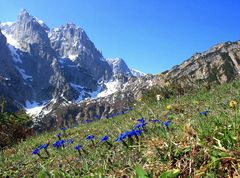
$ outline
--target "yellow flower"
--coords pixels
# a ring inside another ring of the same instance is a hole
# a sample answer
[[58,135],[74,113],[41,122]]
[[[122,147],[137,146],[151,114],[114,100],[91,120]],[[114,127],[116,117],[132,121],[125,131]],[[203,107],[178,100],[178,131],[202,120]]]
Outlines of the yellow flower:
[[143,102],[143,98],[142,98],[137,99],[141,102],[142,100]]
[[229,103],[229,107],[235,110],[237,107],[237,101],[235,100],[231,100]]
[[172,108],[172,106],[171,105],[167,105],[166,108],[167,110],[171,110]]

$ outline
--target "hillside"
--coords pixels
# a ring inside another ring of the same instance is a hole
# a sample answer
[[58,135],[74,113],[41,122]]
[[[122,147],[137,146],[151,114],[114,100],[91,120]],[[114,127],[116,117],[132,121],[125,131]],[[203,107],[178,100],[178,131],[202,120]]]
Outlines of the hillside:
[[[106,118],[101,118],[97,116],[98,121],[94,122],[88,120],[76,127],[66,126],[66,130],[64,129],[35,136],[3,151],[1,155],[0,170],[0,177],[34,177],[141,177],[177,177],[175,176],[184,177],[188,176],[195,177],[239,177],[240,149],[240,123],[239,100],[240,82],[236,81],[211,88],[200,87],[184,95],[169,95],[174,93],[171,89],[166,87],[165,93],[169,93],[168,97],[157,101],[155,95],[160,93],[159,88],[153,89],[149,91],[126,112],[117,113]],[[36,147],[42,147],[40,152]],[[56,143],[59,139],[65,141],[60,141]]]

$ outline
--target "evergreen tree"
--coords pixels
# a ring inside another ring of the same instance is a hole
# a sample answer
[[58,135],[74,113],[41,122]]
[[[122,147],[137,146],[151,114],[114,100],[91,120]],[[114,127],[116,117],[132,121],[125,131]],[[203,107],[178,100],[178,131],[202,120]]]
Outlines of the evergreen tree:
[[4,97],[2,99],[1,109],[1,113],[2,115],[5,111],[5,109],[6,101]]

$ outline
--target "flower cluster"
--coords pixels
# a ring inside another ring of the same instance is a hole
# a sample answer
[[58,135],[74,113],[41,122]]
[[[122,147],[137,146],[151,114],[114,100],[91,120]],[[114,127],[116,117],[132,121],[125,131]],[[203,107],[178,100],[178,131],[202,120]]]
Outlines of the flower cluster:
[[[146,131],[146,127],[149,123],[156,124],[161,123],[162,127],[166,127],[168,128],[170,126],[171,120],[168,120],[164,122],[159,121],[161,120],[155,119],[149,120],[148,124],[145,119],[144,117],[141,118],[136,121],[139,123],[135,124],[131,130],[125,131],[119,134],[119,136],[115,139],[115,143],[121,142],[122,144],[128,148],[129,144],[133,144],[135,141],[139,142],[139,137]],[[58,151],[61,147],[63,149],[68,147],[74,143],[74,140],[71,138],[66,139],[62,139],[62,135],[63,137],[67,135],[66,132],[67,129],[64,127],[60,129],[64,132],[63,136],[60,132],[56,135],[58,139],[58,140],[53,143],[53,147],[57,149]],[[98,143],[107,144],[110,148],[113,146],[108,135],[105,135],[100,138],[98,142],[94,135],[87,135],[85,139],[88,141],[91,141],[93,147],[94,145]],[[40,146],[35,148],[32,153],[33,155],[37,155],[41,158],[40,151],[41,150],[45,150],[45,151],[49,157],[50,155],[47,149],[50,143],[46,144],[46,143]],[[78,152],[81,157],[83,156],[83,153],[87,153],[84,149],[80,144],[74,145],[74,149]],[[124,112],[121,113],[124,114]]]

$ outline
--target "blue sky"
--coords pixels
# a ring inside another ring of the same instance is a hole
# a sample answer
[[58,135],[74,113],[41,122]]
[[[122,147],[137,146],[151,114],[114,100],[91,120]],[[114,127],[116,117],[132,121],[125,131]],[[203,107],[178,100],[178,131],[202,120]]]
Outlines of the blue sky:
[[31,14],[44,21],[50,28],[59,26],[68,22],[72,22],[83,28],[87,33],[89,37],[95,44],[98,49],[102,50],[104,57],[120,57],[124,59],[129,66],[147,73],[160,73],[182,62],[191,56],[196,52],[201,52],[218,43],[226,41],[233,41],[240,40],[240,0],[234,0],[170,0],[168,1],[158,0],[70,0],[66,1],[56,0],[0,0],[0,21],[14,21],[21,8],[27,9]]

